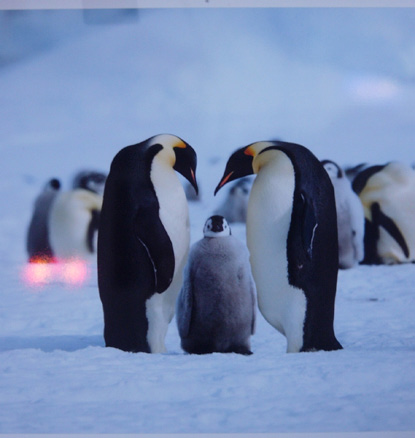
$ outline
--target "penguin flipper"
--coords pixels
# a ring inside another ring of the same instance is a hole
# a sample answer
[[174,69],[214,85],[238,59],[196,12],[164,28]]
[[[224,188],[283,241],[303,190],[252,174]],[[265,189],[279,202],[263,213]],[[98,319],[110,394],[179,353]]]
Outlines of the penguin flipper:
[[137,212],[135,219],[136,231],[136,236],[140,243],[145,249],[153,267],[154,273],[155,290],[158,294],[164,292],[170,285],[173,278],[175,266],[175,261],[173,247],[169,237],[160,220],[154,220],[154,215],[149,212],[147,208],[140,208]]
[[375,222],[378,226],[382,226],[393,238],[398,244],[402,250],[406,258],[410,257],[409,256],[409,250],[406,242],[404,237],[399,229],[393,220],[382,212],[378,203],[374,203],[372,206],[372,215]]
[[301,194],[302,210],[302,238],[303,246],[308,258],[311,259],[312,257],[313,243],[316,230],[318,225],[314,211],[313,205],[311,200],[307,198],[306,194],[302,192]]
[[99,226],[99,222],[100,212],[99,210],[94,209],[92,210],[91,211],[91,219],[88,226],[87,233],[86,241],[87,247],[90,253],[94,253],[96,250],[96,248],[94,248],[94,238],[95,234],[98,230]]

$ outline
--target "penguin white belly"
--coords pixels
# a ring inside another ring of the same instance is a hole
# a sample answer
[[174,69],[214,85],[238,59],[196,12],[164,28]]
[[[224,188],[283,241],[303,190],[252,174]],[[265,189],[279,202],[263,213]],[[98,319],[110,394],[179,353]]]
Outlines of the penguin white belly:
[[50,242],[54,252],[58,258],[65,259],[74,258],[78,257],[90,261],[95,260],[95,253],[91,253],[88,249],[87,244],[87,231],[91,218],[91,209],[100,209],[102,200],[98,195],[91,194],[81,189],[62,193],[57,198],[51,210],[49,222],[50,238]]
[[295,180],[292,164],[286,155],[281,153],[281,157],[261,168],[253,185],[249,201],[247,221],[247,244],[250,251],[252,272],[256,283],[258,298],[258,306],[265,319],[287,338],[287,352],[300,351],[303,343],[303,327],[306,309],[306,299],[303,291],[290,285],[288,279],[287,239],[290,226],[293,202],[293,197]]
[[[408,247],[409,253],[409,257],[406,257],[400,246],[392,236],[381,226],[379,230],[379,239],[377,247],[378,254],[381,258],[383,263],[390,264],[412,262],[415,258],[412,252],[415,247],[415,231],[413,223],[413,219],[415,215],[413,204],[408,202],[408,200],[404,197],[400,198],[399,194],[395,194],[394,204],[389,203],[384,201],[380,204],[382,212],[393,220],[401,232]],[[399,205],[399,210],[397,207]]]
[[159,184],[154,184],[157,198],[159,202],[159,217],[172,243],[173,249],[175,256],[175,268],[174,275],[176,275],[180,266],[187,255],[190,241],[190,228],[189,221],[188,206],[184,190],[174,170],[170,167],[154,162],[152,167],[151,176],[152,181],[161,183]]
[[161,353],[166,351],[164,341],[169,324],[174,314],[176,299],[182,284],[183,269],[188,255],[190,240],[190,230],[187,200],[182,186],[174,170],[170,167],[154,161],[152,167],[151,176],[159,203],[159,217],[172,243],[175,260],[174,278],[167,290],[160,294],[156,293],[146,302],[146,313],[148,321],[148,328],[147,339],[152,353]]

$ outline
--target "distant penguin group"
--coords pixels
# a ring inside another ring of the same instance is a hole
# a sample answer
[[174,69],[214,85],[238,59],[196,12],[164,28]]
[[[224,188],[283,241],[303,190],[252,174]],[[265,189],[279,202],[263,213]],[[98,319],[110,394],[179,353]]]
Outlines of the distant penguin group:
[[[121,149],[113,158],[108,175],[93,171],[81,171],[74,177],[71,191],[62,191],[59,179],[50,179],[36,198],[26,240],[29,261],[56,261],[75,257],[97,259],[98,285],[103,312],[105,345],[129,352],[166,353],[165,339],[169,325],[175,315],[182,348],[188,354],[228,353],[251,355],[251,337],[255,331],[257,305],[265,320],[287,339],[286,352],[330,351],[343,349],[335,334],[334,320],[338,270],[351,268],[359,264],[390,264],[415,262],[415,168],[396,162],[372,166],[365,164],[343,169],[332,160],[320,160],[305,146],[277,140],[255,142],[236,150],[229,158],[214,194],[233,181],[225,201],[205,222],[202,239],[191,245],[188,201],[197,200],[199,187],[196,178],[197,155],[192,146],[173,134],[160,134]],[[246,222],[246,245],[232,235],[229,223]],[[178,173],[187,180],[183,188]]]

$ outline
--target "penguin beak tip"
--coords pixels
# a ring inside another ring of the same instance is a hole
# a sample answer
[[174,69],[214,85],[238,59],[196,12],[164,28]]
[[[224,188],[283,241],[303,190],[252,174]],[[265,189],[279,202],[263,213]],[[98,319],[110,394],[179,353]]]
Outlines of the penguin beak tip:
[[191,176],[191,183],[195,190],[196,194],[197,196],[199,192],[198,188],[198,185],[196,179],[195,173],[193,169],[190,170]]

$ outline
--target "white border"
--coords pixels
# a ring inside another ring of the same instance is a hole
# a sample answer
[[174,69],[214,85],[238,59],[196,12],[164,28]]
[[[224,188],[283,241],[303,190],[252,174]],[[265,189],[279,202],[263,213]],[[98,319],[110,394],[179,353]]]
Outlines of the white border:
[[243,433],[239,434],[235,433],[217,434],[211,433],[195,434],[191,433],[177,434],[89,434],[4,434],[0,434],[0,438],[71,438],[75,437],[88,438],[173,438],[260,438],[414,438],[414,432],[353,432],[349,433]]
[[244,8],[249,7],[256,8],[285,7],[283,8],[312,7],[388,7],[392,8],[403,7],[415,7],[415,0],[120,0],[116,1],[112,0],[0,0],[0,9],[16,10],[29,9],[98,9],[153,8],[205,8],[209,7],[218,8]]
[[[341,7],[369,7],[378,8],[383,7],[396,8],[415,7],[415,0],[0,0],[0,10],[31,10],[54,9],[117,9],[160,8],[259,8],[282,7],[286,8]],[[71,438],[75,437],[90,438],[192,438],[272,438],[396,438],[415,438],[415,431],[372,431],[370,432],[309,433],[240,433],[212,434],[208,433],[200,434],[187,433],[183,434],[44,434],[0,434],[0,438]]]

